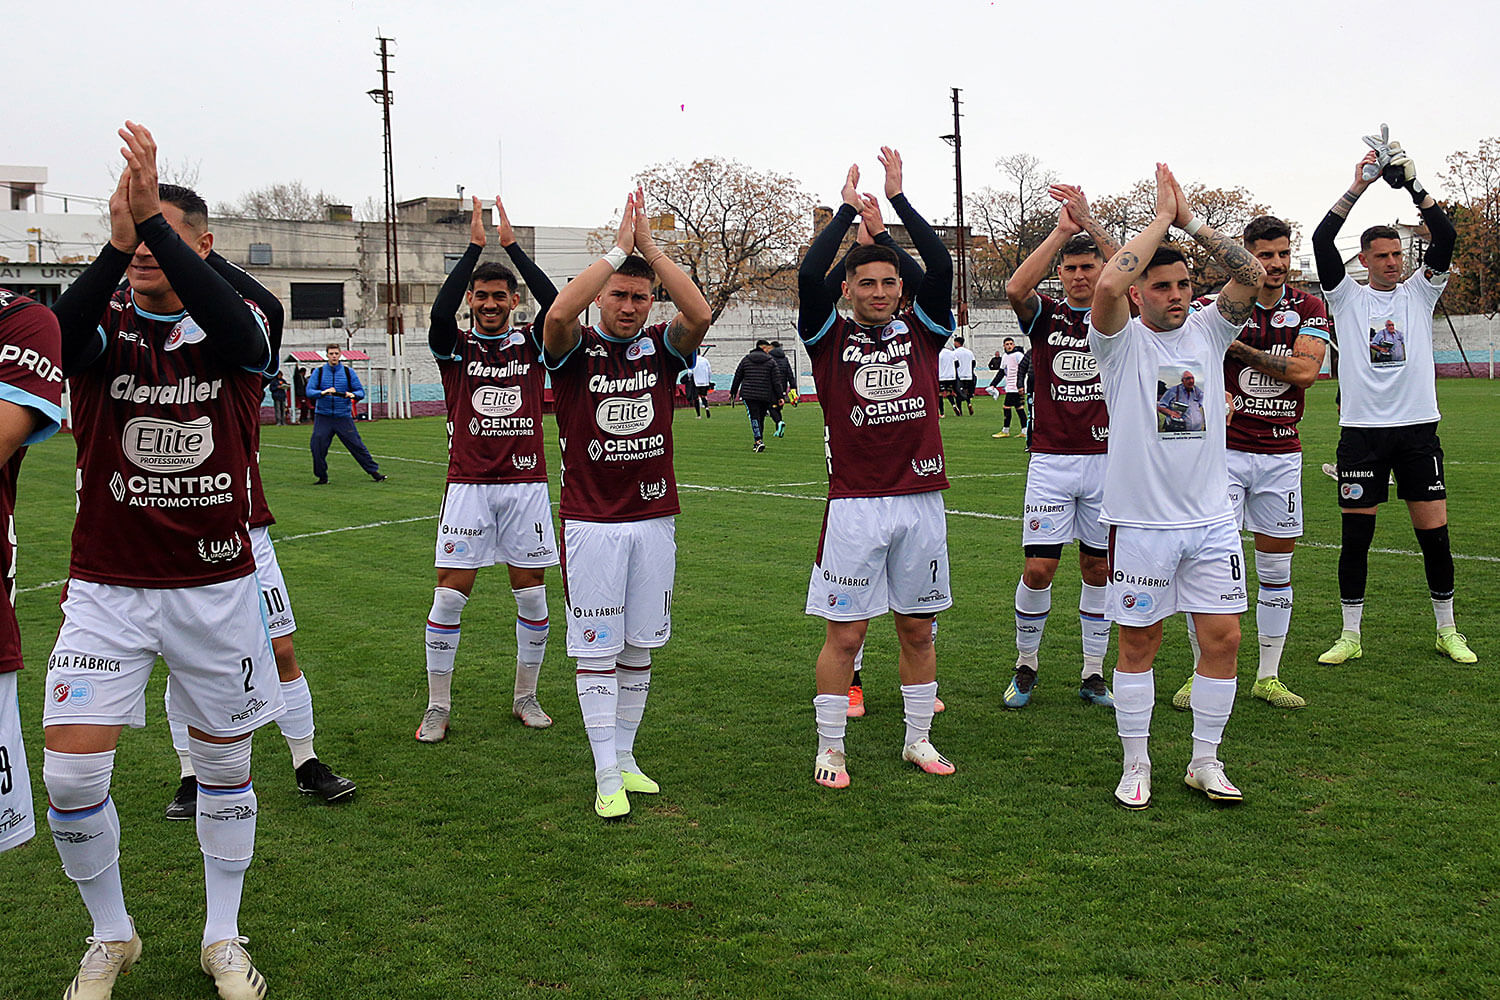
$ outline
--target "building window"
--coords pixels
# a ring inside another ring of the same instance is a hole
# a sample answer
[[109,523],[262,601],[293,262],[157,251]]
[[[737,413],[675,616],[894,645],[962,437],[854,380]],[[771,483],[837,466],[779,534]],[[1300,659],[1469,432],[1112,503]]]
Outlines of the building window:
[[322,320],[344,316],[344,288],[342,283],[295,283],[291,284],[291,317],[292,321],[305,320]]
[[248,263],[253,266],[268,266],[272,264],[272,246],[268,243],[251,243],[249,246]]
[[444,274],[451,274],[460,260],[462,259],[463,254],[459,253],[444,253]]

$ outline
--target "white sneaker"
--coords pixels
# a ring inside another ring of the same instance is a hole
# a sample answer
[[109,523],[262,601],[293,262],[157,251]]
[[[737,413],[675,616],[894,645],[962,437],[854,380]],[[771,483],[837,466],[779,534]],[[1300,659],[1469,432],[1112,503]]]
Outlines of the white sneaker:
[[541,729],[553,726],[553,720],[540,706],[535,694],[513,700],[513,716],[521,721],[523,725],[529,728]]
[[450,709],[436,707],[427,707],[414,737],[418,742],[431,743],[441,742],[446,738],[449,722]]
[[850,780],[846,764],[846,754],[842,751],[828,749],[817,754],[815,758],[814,778],[816,783],[831,788],[845,788],[849,786]]
[[903,759],[916,765],[926,773],[938,775],[952,775],[956,769],[954,765],[938,752],[927,738],[909,744],[904,747],[902,755]]
[[94,937],[87,938],[89,946],[79,964],[79,970],[63,995],[63,1000],[109,1000],[116,979],[129,970],[142,954],[142,942],[138,933],[134,933],[129,941],[104,941]]
[[209,944],[202,949],[199,963],[203,971],[213,977],[220,997],[224,1000],[262,1000],[266,995],[266,981],[252,963],[244,944],[248,943],[248,938],[241,936]]
[[1211,800],[1231,802],[1240,802],[1243,798],[1242,792],[1226,778],[1223,762],[1216,760],[1191,764],[1183,780],[1188,786],[1203,791]]
[[1322,473],[1332,479],[1337,480],[1338,476],[1338,472],[1336,464],[1332,463],[1323,463],[1321,467]]
[[1135,761],[1126,766],[1123,775],[1114,792],[1115,799],[1122,807],[1132,810],[1142,810],[1150,806],[1151,798],[1151,770],[1149,764],[1141,761]]

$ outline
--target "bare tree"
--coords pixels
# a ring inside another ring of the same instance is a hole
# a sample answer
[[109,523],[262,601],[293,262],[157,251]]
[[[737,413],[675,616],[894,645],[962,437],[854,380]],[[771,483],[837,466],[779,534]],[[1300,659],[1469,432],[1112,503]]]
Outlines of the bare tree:
[[670,224],[662,225],[657,235],[659,245],[685,270],[704,293],[716,321],[735,296],[750,290],[782,291],[794,277],[800,250],[810,238],[813,198],[790,176],[758,171],[732,160],[708,157],[685,164],[676,161],[649,166],[634,178],[644,188],[648,210],[661,223],[670,215]]
[[1056,221],[1056,205],[1047,194],[1048,187],[1058,180],[1055,172],[1044,168],[1038,158],[1028,153],[1019,153],[997,159],[996,164],[1004,177],[999,187],[985,186],[964,201],[971,227],[986,237],[997,255],[1013,271],[1044,239]]
[[229,217],[308,221],[319,221],[326,218],[326,207],[330,204],[345,204],[340,198],[321,190],[314,193],[299,181],[276,183],[244,193],[236,202],[219,204],[216,209],[216,215]]

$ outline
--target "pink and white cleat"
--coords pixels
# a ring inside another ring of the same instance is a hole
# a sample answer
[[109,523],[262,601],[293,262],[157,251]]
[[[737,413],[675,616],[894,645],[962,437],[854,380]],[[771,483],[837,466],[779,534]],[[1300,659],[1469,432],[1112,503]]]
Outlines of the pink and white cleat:
[[956,767],[936,750],[926,738],[906,745],[902,754],[903,759],[916,765],[927,773],[937,775],[950,775],[955,773]]
[[849,787],[850,780],[846,765],[846,754],[842,751],[829,749],[820,752],[815,756],[814,778],[817,783],[826,787],[839,789]]

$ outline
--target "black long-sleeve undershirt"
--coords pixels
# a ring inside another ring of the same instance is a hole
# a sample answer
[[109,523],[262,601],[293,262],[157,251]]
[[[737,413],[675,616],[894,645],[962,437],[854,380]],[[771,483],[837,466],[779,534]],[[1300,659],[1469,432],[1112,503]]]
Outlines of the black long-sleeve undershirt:
[[1434,205],[1419,210],[1428,228],[1432,238],[1425,254],[1424,265],[1438,274],[1450,270],[1457,237],[1456,229],[1440,205],[1434,201]]
[[99,321],[133,256],[106,242],[94,260],[57,299],[51,308],[59,322],[62,339],[62,359],[64,373],[71,376],[85,368],[99,358],[103,352],[103,345],[98,336]]
[[928,222],[911,206],[903,193],[898,193],[891,202],[918,252],[927,273],[915,293],[914,302],[931,321],[946,325],[951,318],[952,306],[953,261],[949,252]]
[[274,373],[284,334],[285,310],[279,299],[253,276],[215,251],[211,251],[206,260],[210,267],[227,281],[241,297],[254,303],[261,311],[267,320],[271,354],[267,367],[268,372]]
[[836,307],[837,298],[830,296],[824,282],[844,237],[856,214],[854,207],[846,203],[840,206],[828,224],[815,236],[798,270],[798,288],[799,300],[798,333],[805,338],[810,337],[822,327]]
[[[899,260],[899,270],[904,290],[908,291],[918,288],[923,280],[925,273],[921,265],[900,246],[887,229],[873,238],[876,245],[887,246],[896,252]],[[842,287],[846,274],[845,269],[846,253],[827,275],[825,279],[825,289],[831,301],[836,303],[842,295]]]
[[1333,211],[1329,211],[1314,230],[1312,241],[1319,282],[1324,290],[1330,290],[1344,279],[1346,272],[1343,261],[1334,243],[1338,233],[1346,220]]
[[[1333,242],[1346,219],[1330,210],[1319,224],[1313,233],[1313,247],[1320,285],[1326,290],[1333,289],[1347,274],[1343,262]],[[1424,266],[1438,273],[1450,270],[1457,237],[1456,229],[1440,205],[1435,202],[1430,207],[1418,209],[1432,237],[1424,258]]]
[[[451,356],[460,332],[456,320],[456,314],[483,249],[480,245],[471,243],[457,262],[435,298],[431,311],[428,340],[430,349],[441,358]],[[552,281],[531,259],[516,241],[504,248],[511,261],[537,303],[537,309],[533,325],[538,331],[558,292]]]

